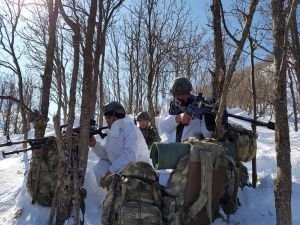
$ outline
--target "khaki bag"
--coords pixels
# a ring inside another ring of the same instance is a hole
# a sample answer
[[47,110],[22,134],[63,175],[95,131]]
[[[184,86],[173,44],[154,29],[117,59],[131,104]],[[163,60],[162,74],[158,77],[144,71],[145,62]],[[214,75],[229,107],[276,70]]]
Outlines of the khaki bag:
[[165,225],[179,225],[186,224],[193,225],[208,224],[212,222],[214,218],[214,214],[217,209],[218,203],[223,193],[226,180],[226,173],[227,167],[231,160],[227,157],[222,146],[212,139],[205,139],[200,141],[196,139],[190,139],[189,142],[191,146],[191,153],[181,158],[178,162],[177,166],[171,174],[165,189],[166,196],[164,198],[163,213]]
[[27,180],[27,188],[29,192],[32,197],[32,202],[44,206],[51,206],[56,186],[57,176],[58,154],[56,143],[54,137],[48,139],[46,144],[40,149],[34,150],[32,154],[32,158],[31,162]]
[[141,161],[139,162],[131,163],[122,171],[118,174],[113,174],[108,177],[106,181],[108,193],[103,203],[102,218],[102,225],[163,225],[161,212],[162,198],[162,192],[163,188],[159,183],[158,176],[150,164]]
[[230,156],[236,161],[248,162],[252,160],[256,155],[257,148],[257,144],[256,140],[258,135],[254,134],[251,130],[248,130],[241,126],[242,125],[229,124],[228,128],[225,134],[222,142],[221,142],[224,147],[226,153]]

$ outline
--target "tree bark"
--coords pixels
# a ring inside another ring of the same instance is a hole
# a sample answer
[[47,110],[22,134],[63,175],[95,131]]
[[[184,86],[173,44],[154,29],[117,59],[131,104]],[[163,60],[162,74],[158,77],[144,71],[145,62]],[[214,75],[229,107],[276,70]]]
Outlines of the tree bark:
[[[250,36],[249,39],[249,41],[251,53],[250,52],[251,62],[251,77],[252,95],[253,114],[253,118],[256,122],[257,118],[257,113],[256,98],[257,100],[256,92],[255,75],[254,56],[255,47],[254,46],[253,40]],[[256,159],[256,154],[255,156],[252,160],[252,187],[255,188],[256,188],[257,178]],[[252,126],[252,130],[254,134],[257,132],[256,129],[256,125],[257,124],[253,123],[250,125]]]
[[223,135],[224,131],[223,132],[222,121],[223,123],[222,117],[223,113],[226,108],[227,102],[227,97],[231,80],[236,68],[239,59],[243,49],[246,39],[248,36],[252,22],[253,17],[258,3],[258,0],[251,0],[250,7],[248,14],[246,15],[246,19],[245,24],[244,24],[242,33],[241,38],[237,43],[237,47],[235,52],[231,60],[230,59],[229,67],[226,73],[225,79],[223,87],[222,95],[220,99],[220,102],[218,106],[218,111],[216,117],[216,128],[215,135],[214,135],[216,139],[220,139]]
[[297,5],[294,7],[296,7],[291,16],[291,24],[290,28],[292,45],[291,47],[291,51],[295,61],[295,71],[297,79],[297,85],[299,93],[300,96],[300,45],[298,28],[297,23]]
[[212,74],[212,97],[217,101],[221,98],[226,71],[226,69],[224,55],[223,38],[221,24],[221,17],[220,0],[213,0],[213,4],[211,5],[211,9],[213,16],[213,22],[214,44],[214,50],[215,68],[214,72]]
[[286,87],[287,83],[286,74],[286,50],[285,50],[287,42],[286,22],[286,14],[284,8],[284,1],[278,0],[271,0],[272,10],[272,16],[273,26],[272,30],[273,38],[274,58],[276,83],[275,102],[275,120],[276,124],[275,129],[275,143],[277,167],[277,176],[275,180],[275,186],[274,193],[275,197],[276,217],[277,225],[291,225],[291,173],[290,150],[289,132],[287,110],[287,96]]
[[58,15],[58,4],[57,0],[53,0],[56,1],[50,0],[48,2],[49,23],[48,27],[48,31],[49,37],[46,52],[46,59],[44,71],[42,79],[42,85],[41,102],[40,111],[41,115],[46,119],[36,124],[35,129],[35,136],[36,138],[40,138],[44,136],[47,123],[46,118],[48,118],[49,105],[50,101],[50,92],[52,80],[53,67],[54,63],[54,56],[56,44],[56,26]]
[[294,88],[294,84],[293,79],[292,72],[289,68],[288,72],[290,83],[289,81],[289,86],[291,93],[293,107],[294,121],[294,129],[297,133],[298,129],[298,119],[297,104]]

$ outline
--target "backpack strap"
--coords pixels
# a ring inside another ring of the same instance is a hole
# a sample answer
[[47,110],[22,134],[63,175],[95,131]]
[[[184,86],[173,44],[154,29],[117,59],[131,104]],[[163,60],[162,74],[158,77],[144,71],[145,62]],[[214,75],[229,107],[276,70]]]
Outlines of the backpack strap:
[[206,206],[208,218],[209,218],[210,222],[212,222],[212,212],[211,208],[212,196],[212,182],[213,162],[213,158],[211,153],[206,151],[200,151],[199,154],[200,154],[201,166],[201,189],[199,195],[197,199],[192,205],[187,208],[183,209],[182,214],[182,221],[186,224],[190,223],[195,216],[201,211],[204,206]]
[[205,149],[201,149],[198,153],[201,165],[201,189],[199,193],[198,197],[194,203],[180,212],[182,216],[182,220],[185,224],[189,224],[203,208],[206,207],[207,215],[211,224],[213,219],[212,204],[212,192],[213,172],[221,166],[227,166],[227,159],[226,155],[222,152],[206,151]]

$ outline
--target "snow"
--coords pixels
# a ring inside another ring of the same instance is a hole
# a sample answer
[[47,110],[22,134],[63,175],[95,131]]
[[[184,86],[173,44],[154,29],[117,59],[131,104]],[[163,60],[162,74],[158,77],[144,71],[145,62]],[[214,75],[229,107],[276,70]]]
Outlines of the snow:
[[[274,199],[274,189],[273,184],[276,177],[276,159],[274,131],[268,129],[263,127],[258,127],[258,138],[257,165],[258,179],[257,188],[245,187],[243,190],[239,190],[239,200],[241,204],[239,208],[234,215],[231,215],[228,222],[218,219],[212,224],[217,225],[234,224],[251,225],[271,225],[276,224],[276,217]],[[0,225],[47,225],[50,209],[47,207],[42,207],[36,204],[31,204],[31,198],[26,189],[26,174],[28,170],[28,160],[31,154],[29,151],[28,156],[22,153],[8,156],[4,159],[0,155]],[[93,166],[99,159],[90,151],[84,187],[87,189],[85,225],[101,225],[101,203],[106,193],[97,186],[93,172]],[[292,122],[290,128],[291,152],[292,176],[292,224],[296,225],[300,224],[300,156],[300,139],[299,132],[294,132]],[[0,150],[7,152],[22,148],[22,144],[1,148]],[[230,122],[239,123],[250,130],[250,123],[230,118]],[[248,114],[238,109],[230,110],[231,113],[248,117]],[[165,183],[168,176],[165,171],[160,171],[161,176],[160,179],[162,183]],[[23,139],[22,135],[12,135],[11,141],[19,141]],[[245,164],[248,168],[250,180],[252,169],[251,162]],[[53,129],[47,129],[47,136],[53,135]],[[0,143],[6,143],[6,137],[0,136]],[[65,224],[72,225],[72,217]],[[263,121],[267,121],[267,118],[259,118]]]

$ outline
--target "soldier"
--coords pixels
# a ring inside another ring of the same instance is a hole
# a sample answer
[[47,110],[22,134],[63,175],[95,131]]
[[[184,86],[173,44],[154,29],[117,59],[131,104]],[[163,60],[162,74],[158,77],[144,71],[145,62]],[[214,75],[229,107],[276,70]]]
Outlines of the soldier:
[[[203,137],[208,138],[212,136],[212,132],[208,131],[205,124],[204,117],[201,119],[192,119],[191,115],[185,112],[181,113],[177,115],[170,115],[170,100],[166,100],[162,106],[161,113],[159,119],[159,133],[163,140],[169,142],[180,142],[185,139],[189,137],[195,137],[199,138]],[[196,99],[190,93],[193,88],[191,82],[187,78],[183,77],[179,77],[172,81],[170,91],[173,96],[173,98],[180,102],[180,106],[187,107]]]
[[161,140],[157,131],[154,127],[151,126],[150,119],[150,115],[147,111],[143,111],[139,113],[138,112],[137,119],[138,127],[139,127],[144,137],[149,148],[150,148],[153,142],[158,142]]
[[94,171],[98,185],[105,189],[105,180],[107,176],[113,173],[118,173],[130,163],[137,161],[143,161],[150,162],[149,150],[145,141],[141,133],[134,123],[132,119],[127,116],[124,108],[119,102],[113,101],[104,106],[104,115],[109,129],[105,138],[106,140],[102,143],[97,142],[93,136],[90,140],[89,146],[99,158],[98,163],[94,167]]

